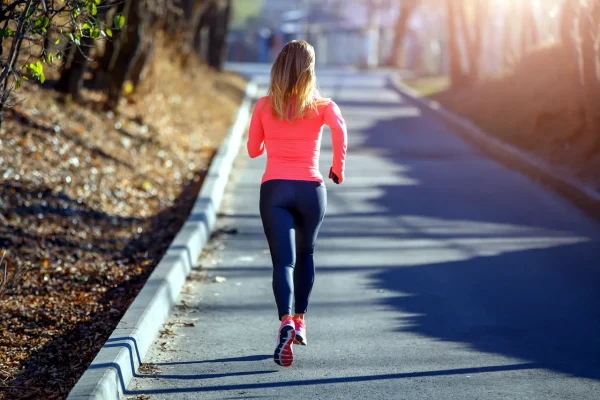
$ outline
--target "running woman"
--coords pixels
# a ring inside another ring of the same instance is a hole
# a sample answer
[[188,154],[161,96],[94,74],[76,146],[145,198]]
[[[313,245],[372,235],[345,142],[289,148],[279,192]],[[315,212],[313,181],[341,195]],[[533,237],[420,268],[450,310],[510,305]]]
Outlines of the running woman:
[[318,169],[323,125],[329,126],[332,132],[333,162],[328,176],[337,184],[343,183],[347,141],[346,124],[337,105],[331,100],[320,97],[316,89],[315,54],[313,47],[305,41],[292,41],[284,46],[272,67],[268,94],[257,102],[251,120],[247,148],[250,157],[254,158],[267,153],[267,163],[260,187],[260,213],[273,264],[273,291],[281,323],[278,333],[278,342],[274,355],[274,362],[287,368],[293,361],[293,344],[307,345],[305,316],[315,276],[314,251],[317,235],[325,214],[327,198],[323,177]]

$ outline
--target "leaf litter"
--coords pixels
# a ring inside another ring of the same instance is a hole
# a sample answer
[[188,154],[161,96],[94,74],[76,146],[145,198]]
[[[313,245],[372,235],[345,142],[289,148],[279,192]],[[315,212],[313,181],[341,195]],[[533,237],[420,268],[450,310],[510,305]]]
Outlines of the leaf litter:
[[0,399],[64,399],[95,356],[139,291],[189,214],[211,159],[231,124],[242,97],[245,83],[241,78],[230,74],[218,74],[195,62],[183,69],[165,44],[158,46],[151,75],[136,93],[125,99],[118,114],[102,111],[103,95],[84,89],[80,103],[62,104],[56,92],[26,83],[22,88],[24,101],[6,114],[0,134],[0,253],[7,250],[0,272],[2,282],[0,306]]
[[159,367],[153,364],[149,363],[142,363],[138,368],[139,373],[146,375],[155,375],[160,373],[161,371]]

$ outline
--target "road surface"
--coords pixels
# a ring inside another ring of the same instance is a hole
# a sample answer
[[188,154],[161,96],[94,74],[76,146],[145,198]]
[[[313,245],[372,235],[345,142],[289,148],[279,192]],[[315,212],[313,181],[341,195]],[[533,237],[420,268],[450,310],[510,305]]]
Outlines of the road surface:
[[[225,246],[200,261],[204,268],[193,276],[226,277],[224,283],[190,281],[180,298],[186,306],[175,308],[168,329],[156,342],[145,362],[152,364],[129,385],[128,396],[149,395],[151,399],[240,399],[263,398],[313,399],[600,399],[600,225],[548,190],[477,152],[437,121],[425,116],[420,108],[388,85],[384,74],[322,70],[320,88],[340,105],[349,127],[349,152],[346,181],[341,187],[328,183],[329,206],[316,251],[317,277],[308,315],[309,347],[296,348],[296,364],[290,369],[279,368],[272,360],[278,323],[271,288],[271,266],[258,212],[259,185],[265,159],[248,160],[243,151],[238,161],[219,226],[238,231],[225,235]],[[326,174],[332,159],[329,130],[324,131],[322,169]],[[268,71],[255,70],[264,89]]]

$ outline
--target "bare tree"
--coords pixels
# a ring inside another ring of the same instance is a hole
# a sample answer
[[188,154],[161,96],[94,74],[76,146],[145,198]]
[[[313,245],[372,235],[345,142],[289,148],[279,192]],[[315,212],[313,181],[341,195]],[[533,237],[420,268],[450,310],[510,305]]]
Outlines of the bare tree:
[[[481,61],[483,38],[483,31],[488,22],[489,8],[489,0],[463,0],[460,6],[460,12],[463,36],[467,45],[468,65],[469,70],[465,77],[468,84],[476,83],[479,79],[481,65]],[[472,16],[472,21],[468,20],[467,13],[470,9]],[[471,25],[472,29],[468,29]]]
[[460,48],[459,45],[458,26],[460,10],[460,4],[457,5],[456,0],[446,0],[447,18],[447,28],[448,44],[447,42],[450,65],[450,78],[452,86],[455,87],[462,86],[464,82],[464,73],[462,67]]
[[402,0],[401,6],[399,15],[394,26],[394,34],[392,48],[390,57],[387,63],[389,65],[398,67],[402,67],[403,63],[403,51],[402,51],[404,42],[408,28],[408,22],[419,4],[419,0]]
[[209,39],[207,61],[210,66],[218,70],[222,70],[225,59],[227,45],[226,40],[231,13],[231,0],[219,0],[216,7],[214,9],[214,13],[211,17],[209,24]]
[[90,59],[90,54],[94,46],[94,39],[90,37],[84,37],[81,41],[81,45],[72,47],[72,59],[68,68],[64,70],[58,83],[56,89],[59,91],[69,95],[74,99],[78,99],[84,82],[84,75],[87,69],[88,63]]
[[142,49],[142,38],[149,23],[149,15],[145,15],[145,11],[142,2],[134,0],[127,0],[124,10],[124,16],[128,24],[119,36],[108,72],[110,76],[108,87],[108,107],[113,110],[116,109],[123,94],[123,87],[126,81],[130,71],[140,54]]
[[574,1],[565,1],[562,6],[561,13],[561,21],[560,32],[561,42],[566,45],[570,45],[572,42],[574,25],[577,13],[578,4]]
[[521,54],[524,55],[538,44],[539,40],[539,32],[536,19],[534,14],[533,3],[531,2],[522,2],[521,6],[522,10],[521,18],[522,16],[521,31]]
[[580,99],[585,115],[586,130],[593,133],[588,146],[587,154],[589,158],[600,151],[600,109],[598,105],[600,101],[600,0],[581,1],[577,10],[575,24],[575,46],[577,51]]

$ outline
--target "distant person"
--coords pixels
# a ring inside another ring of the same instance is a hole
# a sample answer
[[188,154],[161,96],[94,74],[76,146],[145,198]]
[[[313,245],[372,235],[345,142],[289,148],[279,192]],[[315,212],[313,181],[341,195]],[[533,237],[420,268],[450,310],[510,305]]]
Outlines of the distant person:
[[258,58],[258,62],[262,63],[263,62],[270,62],[270,52],[271,46],[270,42],[271,42],[272,31],[267,28],[262,28],[257,34],[257,40]]
[[272,31],[267,38],[266,41],[267,45],[268,59],[270,63],[273,60],[274,56],[273,57],[275,42],[275,35]]
[[[284,46],[272,68],[268,94],[257,102],[251,120],[247,149],[251,159],[267,153],[267,163],[260,187],[260,213],[265,234],[269,245],[273,267],[273,278],[272,285],[281,324],[278,333],[278,342],[274,355],[274,361],[281,366],[290,366],[293,361],[293,344],[307,345],[305,316],[315,276],[314,251],[317,235],[325,214],[327,199],[326,187],[319,169],[319,161],[322,129],[325,124],[332,129],[333,161],[328,177],[338,184],[343,183],[347,141],[346,125],[339,108],[332,100],[320,97],[316,89],[315,54],[313,47],[305,41],[292,41]],[[291,308],[294,301],[294,314]]]

